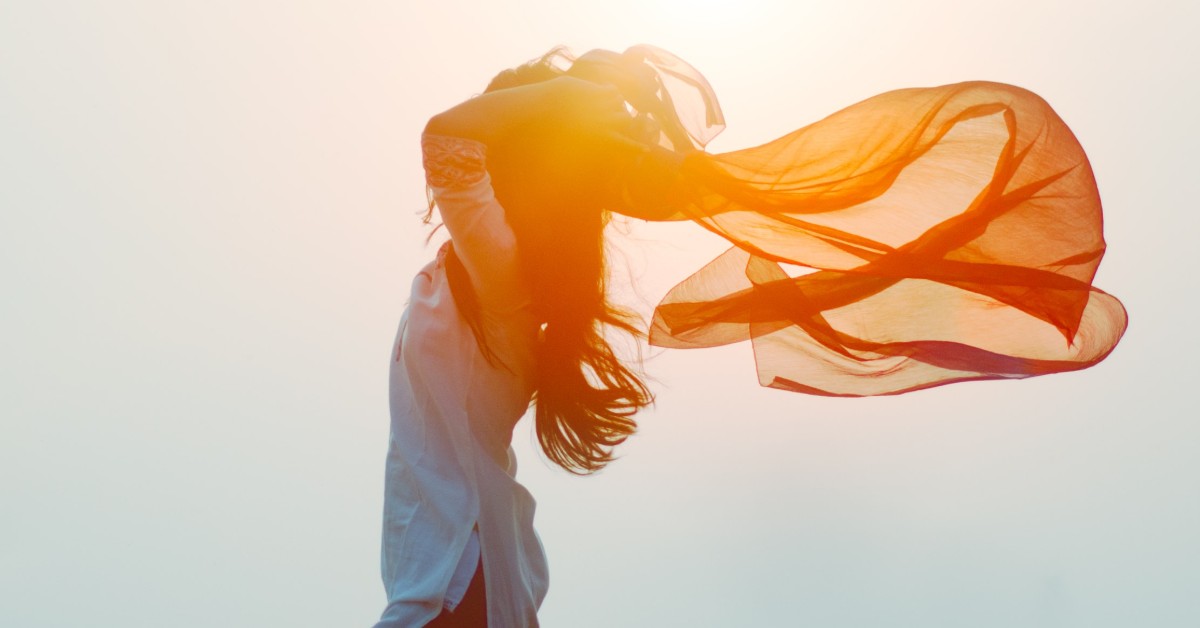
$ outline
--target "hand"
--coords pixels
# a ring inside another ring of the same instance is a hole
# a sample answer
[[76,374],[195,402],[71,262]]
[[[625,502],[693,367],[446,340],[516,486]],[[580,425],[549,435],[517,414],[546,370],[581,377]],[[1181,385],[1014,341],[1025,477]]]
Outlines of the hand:
[[612,172],[613,164],[648,150],[648,145],[638,141],[636,131],[643,126],[627,109],[620,91],[615,87],[564,75],[545,82],[514,89],[528,89],[525,107],[505,111],[492,118],[493,123],[505,129],[489,146],[490,153],[498,158],[521,160],[531,172],[536,171],[541,177],[574,181],[581,173],[594,178]]
[[628,112],[622,92],[614,85],[598,83],[570,76],[562,76],[531,87],[537,90],[537,97],[541,106],[530,108],[524,112],[529,116],[525,124],[515,125],[528,137],[545,137],[560,134],[563,139],[578,142],[588,138],[591,144],[603,144],[606,139],[621,144],[628,144],[628,140],[637,136],[638,121]]
[[595,49],[586,53],[576,60],[568,71],[568,75],[596,83],[614,86],[620,90],[625,100],[639,111],[648,111],[658,103],[655,97],[659,90],[657,75],[654,71],[639,61],[633,61],[614,51]]

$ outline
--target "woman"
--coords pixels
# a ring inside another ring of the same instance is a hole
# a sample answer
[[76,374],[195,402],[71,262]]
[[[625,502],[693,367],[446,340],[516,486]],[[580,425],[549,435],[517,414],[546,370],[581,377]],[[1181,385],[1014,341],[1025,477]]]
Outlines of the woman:
[[752,340],[761,384],[786,390],[836,396],[895,394],[971,379],[1010,379],[1087,368],[1108,356],[1126,328],[1121,302],[1090,285],[1104,250],[1099,196],[1087,159],[1071,131],[1040,97],[1014,86],[980,82],[886,92],[761,146],[715,156],[702,149],[725,123],[711,88],[697,71],[664,51],[640,45],[625,52],[593,51],[573,63],[560,50],[495,78],[485,93],[430,119],[422,140],[428,185],[452,239],[416,278],[394,350],[382,563],[389,604],[378,626],[533,626],[547,586],[546,560],[532,526],[534,500],[513,478],[512,428],[533,401],[538,439],[548,458],[571,472],[590,473],[610,462],[612,449],[635,430],[634,414],[653,399],[637,370],[616,357],[603,330],[638,331],[605,297],[602,230],[609,210],[654,220],[689,220],[728,239],[734,247],[670,291],[654,313],[649,340],[659,346],[690,348]]
[[533,626],[547,585],[545,557],[532,525],[534,500],[513,478],[517,465],[510,446],[513,428],[536,395],[536,430],[546,456],[567,470],[587,474],[611,461],[611,449],[634,430],[633,414],[652,400],[639,374],[618,359],[601,333],[601,325],[636,334],[634,326],[605,299],[602,230],[606,220],[604,206],[615,188],[605,174],[624,168],[641,149],[630,136],[636,123],[617,88],[563,75],[551,62],[563,56],[557,51],[532,64],[500,74],[486,92],[430,119],[422,140],[429,189],[452,240],[416,278],[394,350],[391,382],[392,430],[387,465],[383,569],[390,602],[378,626]]

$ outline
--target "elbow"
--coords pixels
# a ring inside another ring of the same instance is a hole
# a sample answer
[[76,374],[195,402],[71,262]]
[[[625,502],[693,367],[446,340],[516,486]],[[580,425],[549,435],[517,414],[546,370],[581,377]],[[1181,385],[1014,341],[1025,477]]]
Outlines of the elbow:
[[446,112],[442,112],[431,117],[427,122],[422,133],[429,135],[454,135],[451,131],[453,126],[447,118]]
[[472,124],[470,120],[454,109],[452,109],[435,115],[428,120],[423,130],[423,134],[462,138],[484,142],[488,140],[486,133]]

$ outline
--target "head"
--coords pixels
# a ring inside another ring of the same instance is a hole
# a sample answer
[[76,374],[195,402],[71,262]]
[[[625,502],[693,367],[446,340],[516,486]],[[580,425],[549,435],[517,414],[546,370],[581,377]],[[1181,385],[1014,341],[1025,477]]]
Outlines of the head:
[[[685,156],[703,163],[703,147],[724,128],[723,115],[712,88],[698,71],[667,51],[640,44],[621,53],[597,48],[575,58],[561,46],[521,66],[502,71],[491,80],[486,91],[496,91],[549,80],[565,75],[618,88],[632,117],[621,124],[619,132],[626,142],[595,142],[605,134],[577,129],[550,128],[521,134],[521,142],[510,142],[489,151],[489,166],[498,195],[516,220],[518,212],[532,217],[542,216],[530,227],[558,228],[560,220],[607,217],[607,210],[650,220],[679,220],[688,217],[678,210],[689,202],[689,186],[679,178]],[[572,215],[550,219],[540,209],[571,208]],[[567,144],[576,150],[561,150]],[[629,146],[641,146],[632,152]]]
[[[612,141],[613,134],[631,135],[635,128],[634,119],[617,109],[611,118],[595,119],[591,113],[578,117],[547,116],[535,123],[527,124],[511,135],[511,139],[489,146],[488,162],[493,184],[500,199],[513,219],[515,213],[527,214],[540,225],[550,227],[569,227],[558,223],[586,214],[592,218],[613,209],[619,210],[620,195],[616,191],[616,173],[636,154],[634,137],[625,142]],[[579,67],[587,68],[597,51],[589,52],[577,60],[562,48],[555,48],[545,55],[518,67],[507,69],[492,78],[485,92],[493,92],[547,81],[566,75],[599,83],[611,83],[594,72],[580,77]],[[556,215],[555,210],[570,208],[570,215]]]

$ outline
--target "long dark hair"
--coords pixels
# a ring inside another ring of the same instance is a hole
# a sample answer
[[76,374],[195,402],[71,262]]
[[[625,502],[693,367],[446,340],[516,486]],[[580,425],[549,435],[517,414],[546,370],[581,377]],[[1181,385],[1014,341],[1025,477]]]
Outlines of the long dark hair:
[[[531,193],[531,165],[525,155],[489,149],[488,170],[498,199],[515,234],[521,267],[532,290],[533,309],[541,328],[536,357],[534,406],[536,433],[544,454],[553,462],[571,473],[590,474],[613,460],[612,449],[636,431],[635,414],[654,400],[640,371],[640,358],[631,366],[618,356],[605,334],[609,330],[639,338],[645,334],[636,326],[637,317],[611,304],[605,288],[607,270],[603,232],[610,216],[605,206],[611,198],[602,163],[588,164],[586,154],[573,170],[592,175],[555,187],[557,194]],[[451,248],[447,258],[447,279],[461,315],[470,327],[485,357],[495,366],[504,368],[503,359],[491,352],[483,326],[479,303],[466,272]],[[563,74],[572,59],[565,49],[557,48],[527,64],[500,72],[487,87],[488,92],[549,80]]]

